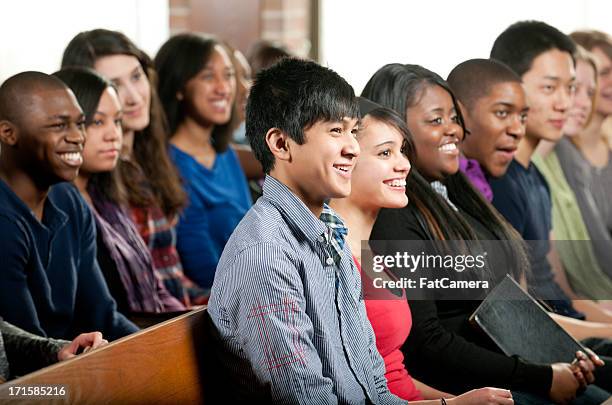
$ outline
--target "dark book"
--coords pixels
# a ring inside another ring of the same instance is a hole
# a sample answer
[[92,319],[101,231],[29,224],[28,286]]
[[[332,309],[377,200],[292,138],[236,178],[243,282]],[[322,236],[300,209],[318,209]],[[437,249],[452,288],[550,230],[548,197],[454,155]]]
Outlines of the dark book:
[[550,364],[560,362],[572,363],[578,350],[584,351],[583,347],[554,321],[540,304],[521,288],[519,284],[507,275],[493,290],[470,317],[470,322],[477,326],[489,336],[506,355],[510,356],[517,355],[524,359],[535,363]]

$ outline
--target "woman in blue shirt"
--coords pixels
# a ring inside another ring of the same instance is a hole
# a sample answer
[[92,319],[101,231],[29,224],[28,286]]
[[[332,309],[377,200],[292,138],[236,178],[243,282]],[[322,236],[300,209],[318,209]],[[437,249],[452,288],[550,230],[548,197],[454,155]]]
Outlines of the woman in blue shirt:
[[170,138],[170,153],[182,176],[189,200],[188,205],[180,218],[177,230],[177,246],[186,274],[203,288],[211,288],[217,263],[227,240],[250,206],[251,201],[245,176],[235,153],[229,146],[231,135],[230,121],[236,88],[235,72],[227,51],[215,38],[192,34],[179,34],[168,40],[160,49],[155,59],[155,64],[159,74],[158,91],[168,118]]

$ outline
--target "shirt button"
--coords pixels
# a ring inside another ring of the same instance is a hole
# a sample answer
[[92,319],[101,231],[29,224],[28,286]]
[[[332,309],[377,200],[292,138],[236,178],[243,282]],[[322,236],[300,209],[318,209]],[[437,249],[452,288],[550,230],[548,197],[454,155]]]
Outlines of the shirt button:
[[318,242],[323,243],[324,241],[325,240],[323,236],[322,235],[318,237],[317,240]]
[[326,264],[329,265],[333,265],[334,263],[334,262],[333,258],[329,257],[326,260]]

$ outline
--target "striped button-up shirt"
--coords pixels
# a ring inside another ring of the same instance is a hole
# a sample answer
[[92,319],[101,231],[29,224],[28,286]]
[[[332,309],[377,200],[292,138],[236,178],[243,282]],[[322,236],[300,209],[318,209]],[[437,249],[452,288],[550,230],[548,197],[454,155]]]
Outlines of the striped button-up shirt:
[[[215,337],[223,349],[216,354],[221,357],[220,363],[232,381],[233,388],[229,394],[278,403],[344,403],[351,404],[366,403],[383,404],[406,403],[390,393],[386,384],[384,363],[375,346],[374,335],[361,298],[361,283],[347,244],[342,244],[339,262],[334,261],[335,254],[331,239],[339,235],[312,214],[304,204],[285,185],[268,175],[264,181],[263,195],[245,216],[228,241],[217,268],[209,304]],[[326,205],[325,212],[333,214]]]

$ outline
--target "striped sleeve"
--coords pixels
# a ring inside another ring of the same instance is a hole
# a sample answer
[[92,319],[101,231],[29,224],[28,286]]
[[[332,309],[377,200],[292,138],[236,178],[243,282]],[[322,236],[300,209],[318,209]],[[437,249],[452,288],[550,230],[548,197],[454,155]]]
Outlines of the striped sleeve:
[[312,342],[314,331],[313,325],[305,309],[304,287],[298,272],[296,260],[292,259],[288,249],[267,242],[241,251],[226,274],[225,287],[239,286],[240,290],[226,296],[234,301],[228,303],[227,314],[234,314],[234,328],[244,354],[252,365],[260,384],[269,387],[274,403],[337,403],[331,379],[323,375],[321,358]]

